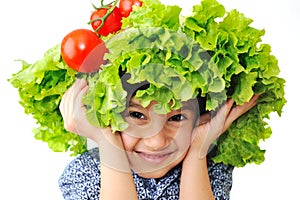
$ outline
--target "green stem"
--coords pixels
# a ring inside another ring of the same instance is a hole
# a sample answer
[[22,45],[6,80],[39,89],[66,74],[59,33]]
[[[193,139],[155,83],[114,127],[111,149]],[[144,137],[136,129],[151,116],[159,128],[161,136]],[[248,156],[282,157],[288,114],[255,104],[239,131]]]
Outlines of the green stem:
[[115,8],[119,0],[112,1],[111,3],[107,4],[104,5],[104,0],[101,0],[101,5],[100,7],[96,7],[93,3],[92,5],[94,8],[94,9],[98,10],[102,8],[104,8],[108,9],[106,13],[103,17],[96,18],[92,20],[91,20],[87,23],[90,24],[96,21],[101,21],[100,27],[99,25],[95,31],[97,35],[98,33],[98,32],[103,26],[105,21]]

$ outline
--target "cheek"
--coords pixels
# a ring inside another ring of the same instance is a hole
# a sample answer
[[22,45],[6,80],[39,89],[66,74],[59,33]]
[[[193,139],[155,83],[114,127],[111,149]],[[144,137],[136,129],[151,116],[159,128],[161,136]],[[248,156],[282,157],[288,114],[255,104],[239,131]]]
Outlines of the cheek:
[[127,151],[132,152],[134,148],[138,142],[139,139],[131,136],[127,134],[123,133],[121,133],[121,137],[123,142],[124,148]]
[[177,133],[173,139],[174,142],[178,148],[179,149],[182,151],[184,151],[188,149],[191,144],[192,140],[192,129],[184,129],[186,130],[181,130],[177,132]]

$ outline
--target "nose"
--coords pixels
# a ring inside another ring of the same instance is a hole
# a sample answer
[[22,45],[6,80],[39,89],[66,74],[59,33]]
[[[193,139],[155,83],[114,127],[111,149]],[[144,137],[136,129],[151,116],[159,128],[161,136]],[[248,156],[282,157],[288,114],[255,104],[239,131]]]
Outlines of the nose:
[[147,137],[143,138],[144,144],[151,150],[155,151],[163,149],[169,145],[172,140],[172,139],[167,133],[164,127],[163,129],[156,134],[149,137]]

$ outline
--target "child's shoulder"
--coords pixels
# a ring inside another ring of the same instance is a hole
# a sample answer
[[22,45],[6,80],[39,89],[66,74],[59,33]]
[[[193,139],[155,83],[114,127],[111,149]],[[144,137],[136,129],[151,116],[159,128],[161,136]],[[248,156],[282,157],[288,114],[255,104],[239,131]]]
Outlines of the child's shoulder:
[[100,181],[100,165],[98,148],[94,148],[78,156],[71,161],[65,168],[63,172],[59,178],[59,187],[65,199],[99,199],[99,195],[100,187],[99,183]]
[[94,171],[95,173],[99,173],[97,172],[100,171],[99,167],[100,165],[99,152],[98,148],[93,148],[82,154],[73,159],[66,167],[64,171],[65,174],[68,171],[72,171],[76,170],[83,171]]

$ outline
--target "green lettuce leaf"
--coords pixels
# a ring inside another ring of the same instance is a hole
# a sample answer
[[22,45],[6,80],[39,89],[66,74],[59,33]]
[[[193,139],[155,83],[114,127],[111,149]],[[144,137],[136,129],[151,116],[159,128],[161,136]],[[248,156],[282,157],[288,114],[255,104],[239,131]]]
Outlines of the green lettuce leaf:
[[30,115],[35,119],[38,126],[33,129],[34,137],[39,140],[46,142],[51,149],[56,152],[61,152],[70,151],[72,155],[77,155],[86,151],[86,139],[65,130],[62,117],[59,109],[59,105],[62,96],[68,88],[75,80],[76,72],[70,68],[62,61],[60,53],[60,45],[56,45],[45,53],[42,59],[33,64],[29,64],[22,60],[22,69],[8,80],[18,90],[20,98],[20,103],[24,108],[25,113]]
[[[135,96],[145,107],[153,100],[159,102],[155,108],[158,113],[165,113],[171,110],[180,108],[182,102],[200,95],[206,98],[206,111],[217,111],[222,104],[229,98],[233,99],[236,105],[240,105],[250,100],[253,94],[260,94],[257,105],[234,122],[226,132],[215,143],[217,151],[214,161],[241,167],[249,163],[263,163],[265,150],[259,147],[260,141],[268,139],[272,135],[272,130],[266,120],[270,118],[270,113],[275,112],[280,116],[286,102],[284,89],[285,80],[279,77],[280,71],[276,57],[272,54],[270,45],[262,43],[261,37],[265,34],[265,30],[259,30],[251,26],[252,20],[236,10],[226,11],[225,7],[215,0],[202,0],[199,5],[194,5],[192,15],[180,19],[181,7],[164,5],[157,0],[143,0],[143,6],[135,7],[128,18],[124,18],[122,30],[115,34],[105,38],[106,45],[110,52],[105,55],[109,62],[101,67],[99,72],[85,77],[89,84],[89,91],[82,99],[87,108],[86,116],[92,125],[103,127],[111,126],[113,131],[121,131],[126,129],[128,125],[121,116],[126,107],[127,96],[133,95],[133,91],[126,92],[126,84],[130,84],[135,89],[147,84],[146,89],[136,91]],[[58,45],[48,50],[42,59],[32,65],[22,61],[23,68],[8,81],[19,90],[20,98],[20,104],[24,107],[25,113],[33,116],[39,126],[33,130],[36,139],[47,142],[50,148],[56,151],[72,151],[72,155],[76,155],[86,151],[86,139],[66,131],[63,126],[63,120],[58,108],[62,96],[69,86],[75,81],[77,73],[66,66],[62,60]],[[119,77],[120,70],[125,74]]]
[[155,0],[142,0],[143,2],[143,6],[141,7],[134,7],[132,12],[127,18],[123,18],[123,28],[132,27],[139,28],[158,27],[162,27],[174,30],[178,29],[180,24],[179,21],[179,15],[181,11],[181,8],[175,5],[169,6],[171,5],[165,5],[160,2],[161,1]]
[[[219,74],[225,82],[226,98],[232,98],[238,106],[249,101],[253,94],[261,94],[256,106],[237,120],[231,126],[216,143],[218,149],[217,154],[214,158],[214,162],[221,162],[235,166],[242,167],[249,163],[254,163],[259,164],[263,162],[265,150],[262,150],[259,146],[259,142],[270,137],[272,132],[266,120],[271,112],[276,112],[281,116],[282,109],[286,102],[284,95],[284,88],[285,80],[278,76],[280,71],[278,66],[278,62],[275,56],[271,55],[271,49],[270,45],[261,43],[265,31],[256,29],[250,26],[253,20],[245,17],[244,15],[236,10],[226,11],[223,6],[214,0],[203,0],[200,5],[194,6],[193,12],[192,16],[187,17],[183,28],[184,32],[195,40],[206,50],[210,52],[213,62],[216,66],[212,74]],[[220,104],[219,98],[225,95],[223,94],[218,95],[214,93],[208,96],[207,105],[209,110],[215,110]],[[209,72],[205,72],[208,76],[212,76]]]
[[[139,86],[145,82],[149,83],[150,87],[145,90],[139,90],[134,96],[140,100],[143,106],[147,106],[151,101],[155,100],[159,103],[155,110],[160,113],[165,113],[173,109],[177,109],[181,106],[181,102],[196,97],[199,92],[199,88],[206,87],[205,82],[198,70],[203,67],[205,62],[198,56],[194,56],[203,53],[203,49],[199,45],[192,41],[181,32],[175,31],[165,28],[129,28],[107,41],[106,46],[110,49],[110,53],[106,54],[106,58],[110,61],[107,65],[103,66],[99,73],[97,78],[90,79],[90,88],[87,94],[84,98],[84,102],[87,106],[88,118],[93,125],[106,126],[111,126],[113,131],[123,131],[127,126],[124,120],[121,116],[121,112],[125,110],[126,106],[126,97],[133,94],[127,94],[123,88],[122,80],[124,77],[119,77],[119,68],[124,66],[123,71],[131,75],[126,80],[127,83]],[[173,105],[168,104],[172,99]],[[126,48],[130,44],[130,48]]]

